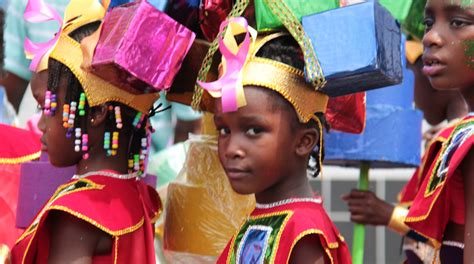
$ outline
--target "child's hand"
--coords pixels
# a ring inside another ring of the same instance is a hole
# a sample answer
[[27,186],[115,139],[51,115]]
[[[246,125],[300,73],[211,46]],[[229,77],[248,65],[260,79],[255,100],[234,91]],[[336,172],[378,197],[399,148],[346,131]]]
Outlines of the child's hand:
[[347,202],[349,211],[351,214],[351,221],[357,223],[371,225],[388,225],[390,219],[394,208],[394,206],[380,199],[372,192],[368,191],[353,190],[348,194],[342,196],[342,199]]

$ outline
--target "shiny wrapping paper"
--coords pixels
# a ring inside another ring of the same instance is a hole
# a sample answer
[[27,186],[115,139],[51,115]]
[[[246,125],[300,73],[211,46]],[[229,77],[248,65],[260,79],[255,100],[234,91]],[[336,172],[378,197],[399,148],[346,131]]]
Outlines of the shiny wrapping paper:
[[[358,135],[337,132],[333,131],[325,135],[325,163],[333,165],[354,166],[358,167],[361,161],[369,161],[371,168],[384,167],[411,167],[418,166],[420,161],[421,141],[421,129],[422,113],[414,108],[414,73],[410,70],[404,67],[404,78],[401,84],[380,89],[366,92],[367,99],[366,126],[363,133]],[[402,48],[406,42],[402,42]]]
[[339,96],[401,83],[402,79],[401,52],[399,43],[401,39],[400,28],[398,24],[388,11],[377,3],[366,2],[332,10],[302,18],[304,29],[311,39],[320,63],[327,81],[326,85],[321,91],[331,96]]
[[331,97],[328,102],[327,110],[325,116],[326,120],[330,127],[331,131],[337,131],[356,134],[360,134],[364,131],[366,120],[366,96],[365,92],[357,93],[343,96],[335,97]]
[[[337,0],[310,1],[306,0],[283,0],[287,5],[294,13],[299,20],[304,16],[313,14],[332,9],[339,7],[339,1]],[[283,26],[279,19],[273,14],[271,10],[264,2],[264,0],[255,0],[255,15],[257,26],[257,31],[267,31],[282,28]]]
[[221,23],[225,20],[227,16],[230,12],[232,8],[232,0],[203,0],[200,9],[199,8],[200,27],[204,36],[207,41],[212,41],[216,38],[219,31],[219,27]]
[[146,0],[141,2],[128,4],[113,8],[105,17],[99,41],[96,47],[92,62],[92,69],[93,73],[117,86],[121,87],[133,92],[134,90],[143,91],[151,87],[158,91],[170,88],[174,78],[179,69],[184,58],[195,38],[195,34],[152,6]]
[[187,143],[189,146],[185,164],[175,181],[169,184],[166,205],[166,216],[164,234],[164,241],[165,255],[169,263],[215,263],[215,261],[239,226],[255,207],[255,199],[253,195],[239,195],[233,191],[218,157],[216,136],[208,135],[211,131],[216,132],[211,114],[205,114],[203,123],[203,131],[204,135],[192,136]]

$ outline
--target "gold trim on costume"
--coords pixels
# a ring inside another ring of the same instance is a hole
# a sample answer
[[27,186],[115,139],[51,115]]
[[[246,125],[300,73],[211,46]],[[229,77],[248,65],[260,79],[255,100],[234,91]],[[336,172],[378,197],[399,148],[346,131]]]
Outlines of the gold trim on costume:
[[87,71],[82,70],[81,66],[83,61],[83,53],[80,44],[65,34],[62,34],[59,39],[54,49],[51,53],[50,57],[60,62],[68,67],[81,84],[87,97],[88,102],[91,107],[100,105],[107,102],[120,102],[140,112],[147,114],[153,105],[153,104],[159,97],[159,93],[141,94],[133,94],[126,91],[115,86],[101,78]]
[[0,158],[0,164],[7,164],[9,165],[18,164],[34,160],[39,158],[41,153],[41,151],[39,151],[37,152],[23,156],[14,158]]
[[331,252],[330,254],[330,249],[335,249],[339,247],[339,243],[338,242],[332,243],[328,243],[328,240],[325,234],[321,230],[317,229],[308,229],[297,236],[297,237],[293,242],[290,248],[289,254],[288,257],[287,262],[288,264],[293,250],[299,240],[308,235],[314,234],[321,235],[322,235],[328,246],[329,247],[323,247],[325,246],[321,245],[326,253],[330,260],[331,264],[334,264],[334,262]]
[[5,244],[0,244],[0,263],[2,263],[9,264],[11,260],[10,259],[10,251],[9,247]]
[[406,235],[406,234],[410,229],[404,222],[405,219],[408,214],[408,209],[405,208],[400,206],[395,206],[388,224],[388,227],[394,231],[402,235]]

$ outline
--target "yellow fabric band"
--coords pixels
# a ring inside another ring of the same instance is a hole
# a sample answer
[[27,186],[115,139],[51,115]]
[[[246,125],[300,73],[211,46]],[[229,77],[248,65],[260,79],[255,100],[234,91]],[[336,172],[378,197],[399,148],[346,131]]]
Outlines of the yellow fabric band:
[[408,209],[405,208],[400,206],[395,206],[390,220],[388,224],[388,227],[394,231],[401,234],[401,235],[405,235],[410,229],[404,222],[405,219],[408,214]]
[[282,95],[286,100],[292,104],[298,115],[300,122],[306,123],[313,117],[316,112],[325,112],[329,97],[323,93],[317,92],[305,81],[303,72],[293,67],[273,60],[257,57],[252,57],[244,67],[243,74],[243,86],[257,86],[267,88],[275,91]]

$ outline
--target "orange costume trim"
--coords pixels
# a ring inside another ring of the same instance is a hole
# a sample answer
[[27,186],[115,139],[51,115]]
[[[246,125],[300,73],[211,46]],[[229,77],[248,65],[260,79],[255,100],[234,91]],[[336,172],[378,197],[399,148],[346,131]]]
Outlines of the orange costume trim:
[[153,232],[152,219],[161,212],[161,202],[155,190],[142,182],[134,179],[119,179],[98,174],[81,179],[74,180],[60,187],[20,238],[12,250],[12,263],[47,263],[49,252],[49,242],[50,236],[49,231],[45,224],[48,214],[53,210],[65,213],[84,221],[110,235],[114,241],[110,255],[93,256],[92,263],[155,263],[154,248],[153,244],[148,245],[148,241],[153,241]]

